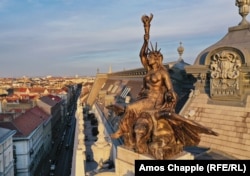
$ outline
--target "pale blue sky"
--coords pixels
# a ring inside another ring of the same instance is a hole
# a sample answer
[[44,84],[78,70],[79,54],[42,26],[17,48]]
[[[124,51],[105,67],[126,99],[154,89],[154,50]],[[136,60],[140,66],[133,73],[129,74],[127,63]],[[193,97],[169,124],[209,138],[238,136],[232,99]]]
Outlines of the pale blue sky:
[[153,43],[157,42],[164,56],[164,62],[174,61],[178,59],[177,48],[181,40],[185,49],[183,56],[184,60],[192,65],[196,57],[201,51],[221,39],[228,31],[228,27],[237,25],[241,20],[235,0],[172,0],[174,1],[162,0],[153,1],[147,0],[0,0],[0,77],[44,76],[48,75],[57,76],[69,76],[78,75],[82,76],[95,75],[98,67],[101,73],[107,73],[111,64],[113,72],[141,67],[139,56],[139,51],[143,42],[144,29],[141,20],[141,15],[153,13],[154,17],[151,23],[150,40]]

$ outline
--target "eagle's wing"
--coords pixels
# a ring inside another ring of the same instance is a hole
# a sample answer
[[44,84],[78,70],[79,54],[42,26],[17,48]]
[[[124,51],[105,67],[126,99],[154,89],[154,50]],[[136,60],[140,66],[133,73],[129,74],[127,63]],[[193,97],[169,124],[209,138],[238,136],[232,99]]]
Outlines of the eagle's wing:
[[171,113],[166,119],[168,120],[174,132],[176,139],[181,142],[184,146],[187,146],[198,145],[200,141],[200,135],[201,133],[209,135],[213,135],[218,136],[218,133],[217,133],[210,129],[194,121],[183,117],[175,113]]

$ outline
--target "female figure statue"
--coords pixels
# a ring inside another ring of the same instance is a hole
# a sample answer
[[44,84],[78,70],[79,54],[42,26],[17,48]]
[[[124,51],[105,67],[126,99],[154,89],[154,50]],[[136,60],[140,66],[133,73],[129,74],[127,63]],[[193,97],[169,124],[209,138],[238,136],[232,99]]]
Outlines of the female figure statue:
[[167,69],[162,65],[163,57],[159,49],[157,51],[157,43],[154,49],[151,43],[151,49],[148,48],[149,38],[150,23],[153,17],[152,13],[151,16],[142,15],[142,21],[144,25],[145,34],[144,35],[144,41],[140,53],[140,59],[142,64],[147,71],[145,76],[143,79],[143,87],[137,100],[129,104],[125,108],[117,104],[107,106],[106,108],[114,110],[118,114],[123,115],[117,131],[110,136],[115,139],[121,137],[124,139],[124,146],[137,152],[143,154],[149,154],[158,159],[165,159],[173,156],[182,151],[184,146],[189,146],[196,145],[200,142],[200,137],[199,133],[203,133],[211,135],[218,135],[217,133],[201,125],[183,117],[175,113],[175,107],[177,100],[177,96],[173,89],[173,86]]
[[123,136],[124,141],[124,145],[129,148],[134,148],[135,144],[135,139],[133,126],[141,113],[146,110],[153,110],[158,109],[160,110],[165,109],[170,112],[174,112],[175,105],[177,100],[177,96],[173,89],[173,86],[168,72],[162,63],[163,57],[159,49],[157,51],[157,43],[154,49],[151,43],[151,49],[148,48],[149,36],[150,22],[153,17],[152,13],[150,17],[146,16],[147,15],[142,16],[142,21],[144,24],[145,33],[144,38],[144,42],[140,51],[140,56],[141,62],[147,72],[143,80],[143,87],[140,93],[138,98],[134,103],[128,104],[126,108],[121,107],[118,105],[110,105],[114,107],[111,109],[118,109],[125,112],[119,126],[119,129],[115,133],[110,136],[113,138],[118,138]]

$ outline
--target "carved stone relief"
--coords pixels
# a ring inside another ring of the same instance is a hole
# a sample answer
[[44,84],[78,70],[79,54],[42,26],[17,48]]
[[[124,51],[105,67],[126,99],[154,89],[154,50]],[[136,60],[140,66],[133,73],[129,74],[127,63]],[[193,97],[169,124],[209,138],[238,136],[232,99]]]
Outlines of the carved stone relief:
[[228,50],[223,50],[223,51],[215,53],[211,58],[210,69],[211,75],[210,86],[210,92],[211,96],[227,96],[229,95],[238,96],[239,92],[239,80],[241,64],[241,60],[238,54],[232,51]]
[[239,57],[238,57],[236,53],[229,51],[222,51],[222,52],[214,54],[212,57],[210,66],[211,72],[211,76],[212,78],[231,79],[235,79],[239,77],[240,69],[241,65],[241,61]]

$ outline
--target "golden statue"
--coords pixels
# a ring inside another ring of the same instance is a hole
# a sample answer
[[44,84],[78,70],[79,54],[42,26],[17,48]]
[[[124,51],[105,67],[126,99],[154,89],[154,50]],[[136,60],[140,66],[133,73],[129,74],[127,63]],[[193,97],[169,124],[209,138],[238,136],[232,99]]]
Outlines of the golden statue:
[[169,73],[162,63],[163,59],[163,56],[157,48],[157,44],[156,42],[155,49],[151,43],[151,49],[148,48],[149,39],[150,23],[153,17],[152,13],[150,17],[146,16],[147,15],[142,16],[142,21],[144,25],[145,32],[144,37],[144,42],[140,51],[140,56],[141,62],[147,72],[143,80],[143,87],[138,96],[138,99],[124,107],[118,104],[110,105],[105,107],[114,111],[118,114],[123,116],[120,122],[118,130],[110,136],[115,139],[123,136],[124,142],[124,146],[139,153],[150,154],[157,159],[166,159],[182,151],[184,146],[189,145],[197,145],[200,140],[199,133],[203,133],[217,135],[216,133],[196,123],[186,119],[175,113],[175,108],[177,101],[177,95],[173,88]]

